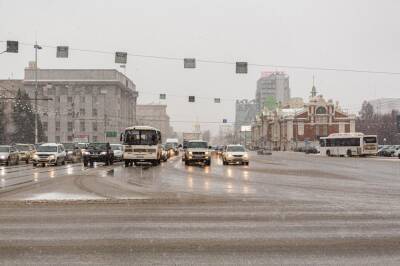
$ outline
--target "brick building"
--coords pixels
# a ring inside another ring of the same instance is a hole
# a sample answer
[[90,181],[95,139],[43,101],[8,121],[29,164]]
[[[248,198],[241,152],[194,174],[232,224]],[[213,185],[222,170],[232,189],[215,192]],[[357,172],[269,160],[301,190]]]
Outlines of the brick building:
[[252,128],[252,146],[259,147],[268,147],[278,150],[292,150],[298,147],[304,146],[306,142],[318,143],[320,137],[327,136],[333,133],[346,133],[355,131],[355,116],[348,114],[341,109],[337,102],[335,105],[332,100],[326,101],[321,94],[317,96],[313,87],[314,91],[309,101],[301,108],[278,108],[272,111],[265,110],[253,121]]

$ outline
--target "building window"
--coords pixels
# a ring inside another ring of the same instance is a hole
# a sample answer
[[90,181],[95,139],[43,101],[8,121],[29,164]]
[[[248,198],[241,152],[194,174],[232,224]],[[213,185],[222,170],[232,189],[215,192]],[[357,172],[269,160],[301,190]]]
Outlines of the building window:
[[98,129],[97,122],[93,122],[92,125],[92,129],[93,131],[97,131]]
[[325,107],[320,106],[320,108],[319,106],[316,110],[316,114],[326,114],[327,112]]
[[85,108],[80,108],[79,114],[81,115],[79,116],[85,116]]
[[80,121],[80,131],[82,132],[86,131],[85,126],[85,121]]
[[299,124],[298,122],[298,134],[299,136],[303,136],[304,134],[304,123],[300,122]]
[[43,131],[47,131],[48,129],[48,122],[43,122],[42,125]]
[[68,132],[72,132],[73,130],[73,122],[68,122],[67,127]]
[[72,136],[68,136],[67,138],[68,142],[72,142],[73,141],[73,137]]
[[56,131],[60,131],[60,121],[56,121],[55,124],[55,129]]
[[98,109],[94,108],[92,110],[92,116],[97,116],[98,114],[97,110]]
[[339,123],[339,133],[345,133],[345,124],[343,123]]
[[327,125],[323,125],[322,128],[323,132],[322,130],[322,136],[328,136],[328,126]]
[[55,141],[56,143],[60,143],[61,142],[60,137],[61,136],[55,136]]

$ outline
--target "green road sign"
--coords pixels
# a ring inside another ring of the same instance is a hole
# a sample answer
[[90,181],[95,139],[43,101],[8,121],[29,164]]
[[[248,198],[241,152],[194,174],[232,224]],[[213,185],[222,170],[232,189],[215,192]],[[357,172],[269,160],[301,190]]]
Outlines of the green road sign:
[[108,138],[113,137],[117,137],[117,132],[115,131],[107,131],[106,134],[107,139]]

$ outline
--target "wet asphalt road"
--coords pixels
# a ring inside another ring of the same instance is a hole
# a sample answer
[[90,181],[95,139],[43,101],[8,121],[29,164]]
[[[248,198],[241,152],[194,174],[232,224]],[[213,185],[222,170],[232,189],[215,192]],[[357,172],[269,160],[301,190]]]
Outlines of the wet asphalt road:
[[[158,167],[144,169],[140,167],[126,168],[119,164],[112,166],[98,166],[92,169],[77,165],[33,169],[29,166],[0,168],[1,185],[0,196],[0,263],[69,264],[210,264],[342,264],[400,264],[400,160],[384,160],[377,158],[330,158],[288,152],[275,154],[271,156],[252,156],[250,166],[223,166],[219,159],[214,158],[212,167],[184,166],[179,158],[174,158]],[[26,203],[19,200],[40,200],[42,203]],[[75,201],[47,201],[52,199],[79,200]]]

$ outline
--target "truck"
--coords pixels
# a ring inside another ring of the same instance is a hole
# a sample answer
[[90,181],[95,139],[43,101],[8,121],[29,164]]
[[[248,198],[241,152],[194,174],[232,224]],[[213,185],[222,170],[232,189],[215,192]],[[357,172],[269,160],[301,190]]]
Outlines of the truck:
[[200,140],[202,139],[201,134],[200,132],[184,132],[182,133],[183,145],[184,147],[187,146],[188,141],[193,140]]
[[169,138],[166,140],[165,147],[165,148],[171,157],[171,153],[174,153],[174,155],[178,155],[179,153],[179,140],[176,138]]

